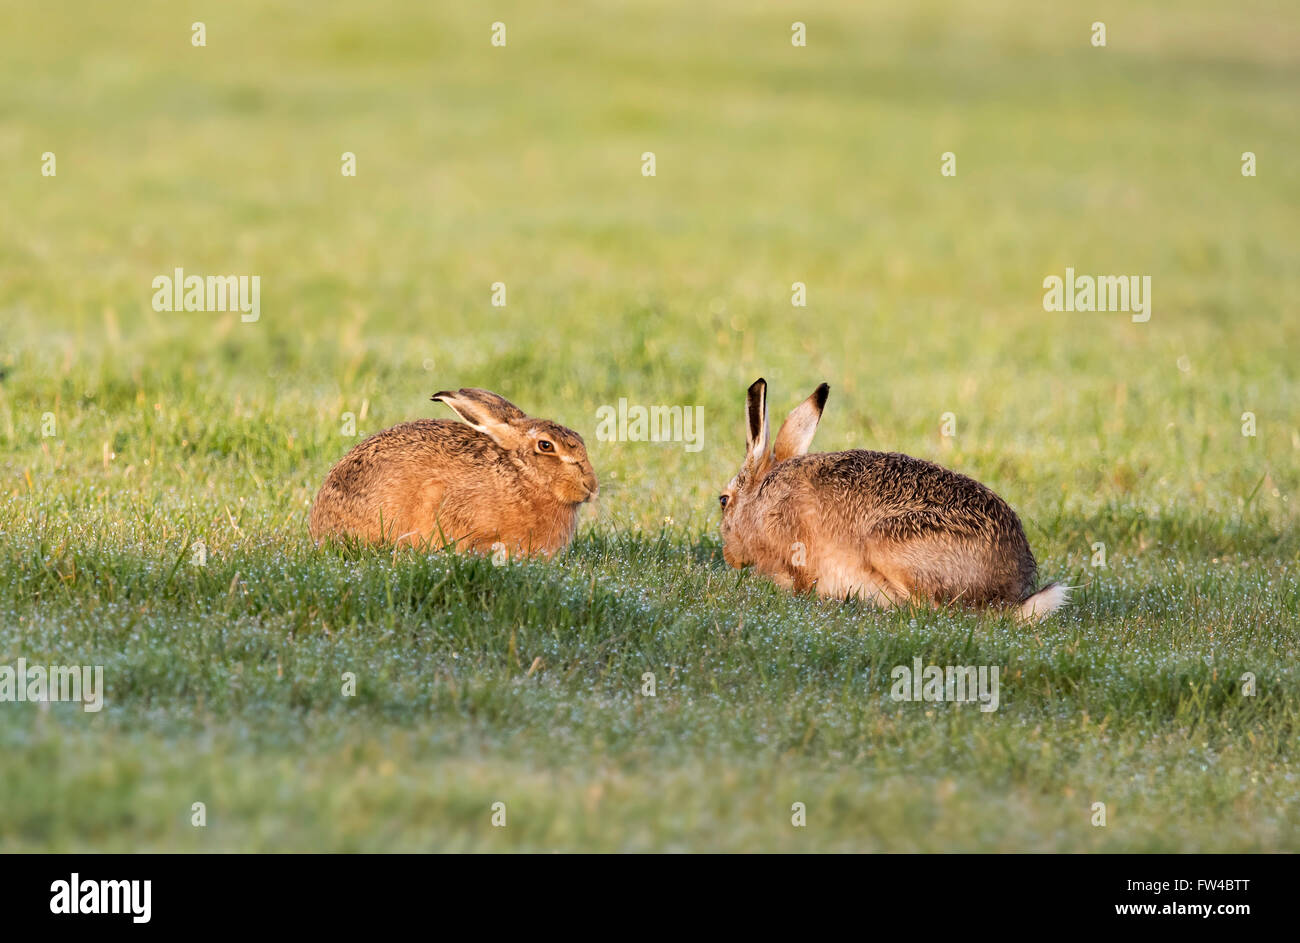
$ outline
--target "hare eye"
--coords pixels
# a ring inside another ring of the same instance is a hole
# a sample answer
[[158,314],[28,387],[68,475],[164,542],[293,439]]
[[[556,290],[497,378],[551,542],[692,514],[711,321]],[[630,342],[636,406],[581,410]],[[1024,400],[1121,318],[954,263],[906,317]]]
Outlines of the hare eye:
[[554,447],[553,443],[545,439],[538,439],[538,448],[540,452],[549,453],[554,451]]
[[721,494],[719,498],[720,505],[722,509],[725,509],[727,505],[729,500],[729,496],[725,494]]

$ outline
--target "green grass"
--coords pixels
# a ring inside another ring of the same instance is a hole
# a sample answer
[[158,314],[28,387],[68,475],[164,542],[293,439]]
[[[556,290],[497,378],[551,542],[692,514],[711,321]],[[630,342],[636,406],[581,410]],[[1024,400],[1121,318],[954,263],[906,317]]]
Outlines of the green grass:
[[[1299,851],[1300,595],[1300,263],[1299,15],[1290,3],[1098,3],[1083,13],[1025,2],[943,6],[807,2],[770,8],[729,0],[439,8],[424,3],[223,5],[201,15],[158,4],[33,4],[6,11],[0,52],[0,663],[103,664],[106,708],[0,703],[0,850],[809,850]],[[955,612],[892,612],[792,596],[721,561],[716,496],[743,457],[743,389],[762,374],[777,418],[826,379],[833,389],[815,449],[888,448],[939,461],[994,486],[1021,514],[1044,575],[1082,586],[1068,610],[1040,627]],[[455,385],[485,386],[585,434],[602,489],[570,552],[549,564],[313,547],[305,512],[328,467],[357,440],[340,434],[347,411],[365,433],[414,417],[450,415],[428,395]],[[918,657],[928,664],[1000,665],[1001,708],[893,702],[888,673]],[[179,266],[196,274],[260,274],[263,316],[152,311],[150,280]],[[1043,312],[1041,280],[1071,266],[1081,273],[1152,275],[1153,315]],[[596,408],[618,402],[701,405],[704,448],[595,440]],[[206,14],[208,47],[190,46],[189,23]],[[492,20],[507,22],[508,47],[488,45]],[[809,47],[790,47],[792,21],[808,23]],[[1092,21],[1107,22],[1108,47],[1088,44]],[[808,283],[808,308],[790,307],[793,281]],[[1241,152],[1257,153],[1259,176],[1241,177]],[[342,152],[357,153],[358,177],[339,175]],[[939,175],[942,152],[957,153],[958,176]],[[494,281],[508,283],[508,306],[490,306]],[[657,153],[657,177],[641,176],[641,152]],[[807,804],[807,828],[790,826],[793,802]],[[43,152],[57,154],[57,177],[39,175]],[[507,803],[508,827],[490,825],[495,801]],[[207,828],[189,824],[197,801],[207,803]],[[1107,804],[1107,826],[1091,826],[1093,802]]]

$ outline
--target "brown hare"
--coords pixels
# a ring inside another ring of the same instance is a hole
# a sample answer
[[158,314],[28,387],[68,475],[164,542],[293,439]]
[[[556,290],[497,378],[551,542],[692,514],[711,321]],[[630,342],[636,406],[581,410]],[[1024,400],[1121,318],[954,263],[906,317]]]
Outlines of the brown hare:
[[368,437],[346,454],[329,472],[311,510],[309,524],[313,539],[349,536],[371,543],[415,544],[487,552],[503,547],[512,554],[549,556],[567,546],[575,533],[580,506],[598,493],[598,483],[580,435],[552,421],[527,417],[519,408],[495,393],[479,389],[437,392],[432,398],[449,406],[464,422],[426,419],[403,423]]
[[747,390],[748,450],[742,467],[720,497],[724,560],[733,567],[753,566],[785,588],[841,598],[854,594],[884,608],[910,603],[1012,608],[1022,621],[1043,619],[1065,603],[1068,588],[1054,582],[1035,592],[1036,564],[1018,517],[1002,499],[983,484],[932,463],[901,454],[862,450],[807,454],[830,389],[825,383],[791,412],[778,433],[770,454],[765,381],[760,378]]

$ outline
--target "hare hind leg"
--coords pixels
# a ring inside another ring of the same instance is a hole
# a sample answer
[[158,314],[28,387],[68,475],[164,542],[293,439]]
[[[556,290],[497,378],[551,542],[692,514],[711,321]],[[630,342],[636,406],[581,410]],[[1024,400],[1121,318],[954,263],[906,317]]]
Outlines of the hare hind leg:
[[842,599],[848,596],[855,596],[882,609],[887,609],[906,604],[911,597],[906,585],[870,563],[848,563],[841,560],[818,567],[817,590],[821,596]]
[[955,604],[979,607],[1007,595],[1002,584],[1006,582],[988,551],[982,544],[944,538],[925,537],[896,543],[887,547],[873,560],[873,564],[890,580],[906,587],[912,598],[941,606]]
[[381,493],[379,503],[383,520],[383,533],[386,541],[398,546],[406,546],[424,549],[439,549],[447,542],[454,539],[455,523],[445,511],[445,486],[438,480],[414,480],[407,478],[395,481]]

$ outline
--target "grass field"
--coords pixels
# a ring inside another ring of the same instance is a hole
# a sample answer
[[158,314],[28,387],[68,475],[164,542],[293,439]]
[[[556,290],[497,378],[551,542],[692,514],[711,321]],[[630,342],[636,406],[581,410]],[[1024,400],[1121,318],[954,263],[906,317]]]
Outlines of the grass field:
[[[550,4],[224,3],[200,13],[162,3],[8,4],[0,26],[0,663],[103,665],[106,705],[0,703],[0,850],[1300,851],[1300,527],[1300,125],[1300,12],[1293,3],[924,4],[664,2]],[[1081,586],[1068,610],[1037,628],[960,612],[892,612],[792,596],[721,561],[716,496],[743,458],[743,390],[762,374],[777,418],[825,379],[833,389],[814,449],[893,449],[940,462],[992,485],[1022,516],[1043,575]],[[481,558],[316,548],[306,536],[306,510],[328,468],[362,435],[414,417],[450,417],[431,392],[482,385],[584,434],[602,489],[563,558],[498,567]],[[1001,666],[1000,709],[891,700],[889,670],[913,662]],[[153,311],[151,280],[174,270],[261,276],[261,315]],[[1044,277],[1078,273],[1152,275],[1152,315],[1043,311]],[[596,409],[619,402],[701,406],[703,447],[596,440]],[[191,21],[206,14],[206,47],[191,46]],[[807,23],[807,47],[790,45],[793,21]],[[791,306],[792,283],[807,283],[807,308]],[[1092,22],[1107,23],[1107,46],[1090,45]],[[507,24],[507,46],[491,46],[491,22]],[[956,154],[957,176],[940,175],[942,153]]]

